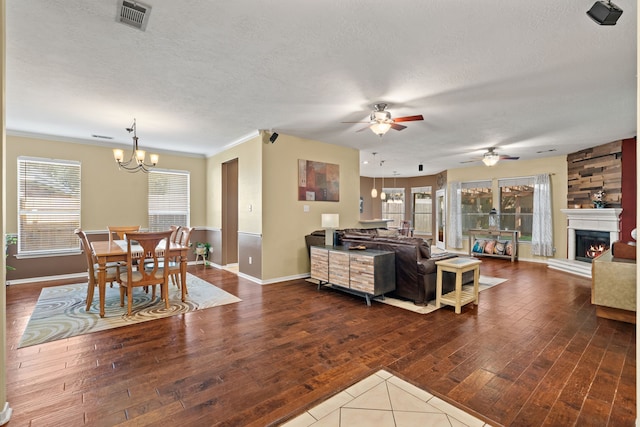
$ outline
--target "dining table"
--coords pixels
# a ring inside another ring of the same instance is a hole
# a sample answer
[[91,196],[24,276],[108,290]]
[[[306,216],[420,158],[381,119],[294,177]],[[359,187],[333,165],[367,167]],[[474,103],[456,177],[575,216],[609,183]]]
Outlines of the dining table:
[[[127,262],[128,255],[127,244],[127,240],[113,240],[111,241],[95,241],[91,243],[91,249],[98,262],[98,279],[100,310],[100,317],[104,317],[105,313],[106,271],[107,263],[114,262]],[[189,247],[175,242],[170,242],[168,257],[175,257],[180,259],[180,270],[181,296],[183,302],[185,301],[187,289],[186,286],[186,275],[187,259]],[[142,249],[136,251],[132,245],[132,258],[138,258],[142,257]],[[157,248],[157,255],[162,257],[165,246],[162,242]]]

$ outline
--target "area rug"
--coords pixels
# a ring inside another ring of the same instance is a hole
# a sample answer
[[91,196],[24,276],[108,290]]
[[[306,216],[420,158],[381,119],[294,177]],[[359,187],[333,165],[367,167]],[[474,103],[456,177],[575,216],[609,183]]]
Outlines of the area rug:
[[241,299],[187,272],[187,284],[188,294],[185,302],[181,302],[181,291],[174,285],[169,285],[169,298],[170,306],[168,310],[158,296],[151,300],[151,292],[147,293],[141,288],[134,290],[132,316],[127,316],[127,301],[121,308],[119,288],[107,286],[105,301],[105,318],[99,317],[99,301],[97,289],[89,312],[85,311],[87,287],[86,283],[43,288],[20,342],[18,348],[30,346],[90,333],[134,324],[167,317],[237,302]]
[[[431,301],[425,306],[415,304],[411,301],[399,299],[385,295],[384,299],[377,297],[372,300],[396,307],[411,311],[420,314],[428,314],[438,309],[435,305],[435,300]],[[480,275],[479,282],[479,291],[482,292],[482,291],[507,281],[506,279]],[[309,278],[305,281],[318,285],[318,280],[316,279]],[[331,284],[326,286],[331,287]]]
[[[439,309],[435,305],[435,300],[430,301],[427,305],[423,306],[414,304],[412,301],[403,300],[385,296],[384,299],[377,298],[374,300],[385,304],[404,309],[421,314],[427,314]],[[507,281],[506,279],[480,275],[479,282],[479,290],[480,292]]]

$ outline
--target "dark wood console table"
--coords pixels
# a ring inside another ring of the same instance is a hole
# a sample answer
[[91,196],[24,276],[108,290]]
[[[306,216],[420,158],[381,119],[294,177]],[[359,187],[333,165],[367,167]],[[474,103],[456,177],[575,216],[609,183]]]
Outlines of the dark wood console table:
[[324,285],[331,285],[337,289],[365,297],[367,305],[371,305],[370,298],[380,296],[384,298],[384,294],[395,290],[395,253],[391,251],[384,251],[371,249],[365,250],[351,250],[345,247],[337,246],[312,246],[310,250],[311,254],[311,278],[318,281],[318,290]]

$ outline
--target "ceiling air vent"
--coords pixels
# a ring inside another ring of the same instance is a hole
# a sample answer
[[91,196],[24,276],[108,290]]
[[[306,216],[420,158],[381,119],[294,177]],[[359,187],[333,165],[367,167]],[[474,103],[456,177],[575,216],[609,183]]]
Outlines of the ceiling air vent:
[[122,23],[144,31],[146,28],[150,12],[152,7],[138,2],[122,0],[119,3],[119,12],[118,21]]

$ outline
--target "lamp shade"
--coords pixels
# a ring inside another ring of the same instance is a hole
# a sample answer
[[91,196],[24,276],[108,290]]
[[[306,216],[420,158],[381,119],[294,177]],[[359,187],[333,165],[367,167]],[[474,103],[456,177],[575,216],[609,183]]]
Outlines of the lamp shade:
[[321,218],[322,226],[323,228],[327,228],[331,229],[338,228],[339,226],[339,214],[322,214],[322,220]]

